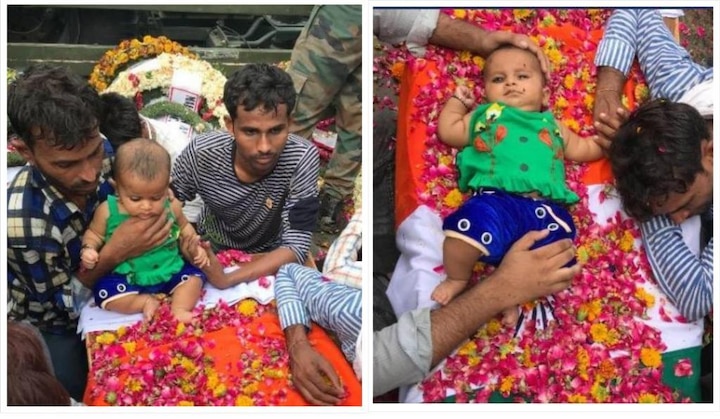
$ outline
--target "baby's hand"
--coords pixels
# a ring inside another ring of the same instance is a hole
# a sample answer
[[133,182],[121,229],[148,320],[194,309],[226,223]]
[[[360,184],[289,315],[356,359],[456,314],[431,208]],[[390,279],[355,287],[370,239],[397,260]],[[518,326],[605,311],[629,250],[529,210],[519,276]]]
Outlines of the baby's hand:
[[209,266],[210,262],[209,257],[206,251],[206,250],[199,246],[197,248],[197,252],[193,260],[193,264],[197,267],[199,268],[203,268]]
[[98,261],[99,257],[99,253],[95,249],[89,248],[84,248],[81,253],[81,260],[83,265],[86,269],[91,270],[95,267]]
[[470,109],[474,106],[476,101],[471,89],[464,85],[458,85],[455,90],[454,94],[457,98],[461,100],[466,107],[466,108]]

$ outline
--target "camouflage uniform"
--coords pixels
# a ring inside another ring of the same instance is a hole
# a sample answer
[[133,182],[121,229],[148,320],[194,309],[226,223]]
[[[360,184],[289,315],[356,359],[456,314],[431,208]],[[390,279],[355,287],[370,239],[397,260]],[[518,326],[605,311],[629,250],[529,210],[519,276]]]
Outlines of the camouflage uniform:
[[321,223],[323,215],[335,219],[343,200],[352,194],[354,181],[361,168],[361,93],[362,33],[361,29],[362,15],[362,6],[330,5],[326,6],[315,6],[306,25],[295,44],[288,72],[292,77],[298,96],[293,115],[293,124],[291,131],[310,140],[315,124],[334,115],[338,137],[335,150],[324,174],[325,185],[321,213]]

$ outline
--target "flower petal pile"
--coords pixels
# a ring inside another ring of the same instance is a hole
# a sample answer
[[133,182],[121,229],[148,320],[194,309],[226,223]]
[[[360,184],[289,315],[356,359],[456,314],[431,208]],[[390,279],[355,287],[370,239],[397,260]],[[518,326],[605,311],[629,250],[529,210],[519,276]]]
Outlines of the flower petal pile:
[[[682,400],[678,394],[662,382],[662,354],[666,349],[659,332],[642,321],[653,306],[660,303],[644,287],[653,285],[646,256],[638,246],[639,231],[634,223],[617,213],[604,227],[596,223],[589,208],[587,187],[582,180],[588,165],[567,163],[567,182],[582,200],[571,209],[577,228],[578,259],[585,263],[582,273],[569,289],[554,296],[554,320],[543,331],[528,324],[518,336],[495,319],[480,330],[453,355],[447,358],[443,366],[419,385],[425,402],[442,401],[451,390],[458,402],[488,402],[493,394],[518,401],[541,402],[669,402]],[[598,45],[587,40],[570,47],[551,31],[563,25],[570,25],[583,34],[601,30],[610,10],[499,9],[479,10],[442,10],[455,18],[467,20],[487,30],[506,30],[527,35],[538,43],[550,60],[552,71],[549,88],[552,93],[549,106],[559,120],[582,136],[594,135],[592,117],[596,70],[591,58]],[[460,83],[469,86],[480,101],[484,97],[481,73],[483,58],[430,45],[424,58],[415,58],[404,48],[389,49],[375,61],[375,78],[382,83],[398,79],[405,69],[421,70],[432,60],[438,69],[414,99],[415,112],[409,119],[427,125],[425,161],[421,179],[424,188],[418,191],[419,204],[433,208],[444,218],[466,199],[457,188],[457,174],[454,162],[455,151],[437,139],[437,118],[443,105]],[[647,89],[636,65],[628,78],[637,85],[633,99],[640,102],[647,97]],[[687,361],[674,366],[678,376],[690,373]],[[393,106],[391,99],[375,97],[376,106]],[[490,268],[478,268],[479,275],[488,273]],[[609,185],[605,193],[613,193]],[[532,309],[532,303],[522,309]]]

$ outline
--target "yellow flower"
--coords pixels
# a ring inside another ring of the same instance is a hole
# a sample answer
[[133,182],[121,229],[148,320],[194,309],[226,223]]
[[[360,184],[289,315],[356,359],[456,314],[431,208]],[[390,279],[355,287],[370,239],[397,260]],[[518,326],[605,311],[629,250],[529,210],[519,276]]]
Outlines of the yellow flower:
[[594,101],[594,96],[587,94],[589,95],[585,95],[583,102],[586,108],[586,109],[591,110],[593,109]]
[[587,403],[587,398],[583,395],[574,394],[569,396],[568,401],[570,403]]
[[562,63],[563,59],[563,57],[559,50],[555,48],[547,48],[549,49],[545,49],[545,53],[552,65],[556,68]]
[[458,56],[461,62],[468,62],[470,61],[472,57],[472,53],[468,51],[461,51]]
[[523,354],[523,365],[528,368],[531,368],[535,366],[534,362],[532,361],[530,348],[529,344],[524,347]]
[[588,378],[587,370],[589,363],[589,353],[582,347],[577,350],[576,358],[578,361],[578,370],[580,377],[587,380]]
[[178,404],[178,406],[194,406],[194,403],[191,401],[180,401]]
[[241,394],[235,399],[235,406],[253,406],[254,404],[253,400],[249,397],[245,395]]
[[659,396],[644,392],[642,393],[641,393],[638,399],[638,403],[659,403]]
[[648,367],[653,368],[657,368],[661,366],[662,360],[660,352],[655,349],[651,348],[643,347],[640,352],[640,359],[643,364]]
[[571,119],[564,119],[563,121],[567,127],[573,131],[573,132],[577,132],[580,130],[580,126],[577,120]]
[[197,367],[193,361],[188,358],[183,358],[180,363],[181,367],[187,371],[191,376],[195,374],[197,371]]
[[439,157],[439,163],[440,165],[449,166],[452,164],[453,160],[452,156],[448,155],[443,155]]
[[256,312],[257,306],[257,302],[252,299],[245,299],[238,304],[237,311],[241,314],[245,316],[253,316]]
[[634,249],[634,245],[635,239],[630,231],[625,231],[619,241],[619,248],[624,252],[629,252],[633,250]]
[[261,361],[257,359],[256,359],[252,361],[251,365],[251,369],[255,370],[259,369],[262,365]]
[[591,394],[594,398],[596,402],[601,403],[607,399],[609,395],[608,389],[597,379],[593,384],[591,388]]
[[468,367],[473,367],[477,366],[480,362],[480,358],[477,356],[470,356],[469,358],[468,356],[467,363]]
[[446,206],[450,208],[457,208],[462,204],[463,200],[463,196],[457,188],[455,188],[446,195],[443,201]]
[[127,387],[130,391],[131,392],[138,392],[142,390],[143,389],[143,385],[142,384],[138,379],[130,378],[127,383]]
[[507,376],[502,379],[501,382],[499,389],[501,393],[505,394],[509,393],[513,386],[515,380],[513,376]]
[[211,390],[215,389],[218,385],[219,384],[219,380],[217,374],[213,371],[212,373],[208,373],[207,376],[206,387]]
[[472,60],[475,65],[480,68],[484,66],[484,60],[482,57],[478,56],[474,56]]
[[523,20],[530,17],[534,15],[534,11],[531,9],[516,9],[512,12],[516,20],[519,21]]
[[460,19],[464,19],[467,15],[467,11],[464,9],[456,9],[453,11],[453,15],[457,18]]
[[555,107],[559,110],[562,110],[568,107],[569,106],[569,102],[563,97],[561,97],[557,99],[555,103]]
[[477,347],[475,342],[473,341],[469,341],[458,350],[458,354],[464,356],[468,356],[473,354],[476,353]]
[[249,396],[254,394],[258,391],[259,387],[258,383],[254,382],[253,382],[243,387],[243,392],[244,394]]
[[121,327],[117,329],[117,336],[121,338],[122,337],[126,334],[127,330],[127,327],[125,326],[121,326]]
[[276,379],[280,379],[284,377],[285,376],[284,372],[281,369],[267,368],[263,371],[264,376],[267,377]]
[[222,383],[215,387],[213,391],[213,396],[216,397],[220,397],[226,394],[227,390],[226,386]]
[[107,345],[111,344],[115,342],[116,338],[115,334],[111,332],[105,332],[96,338],[96,342],[101,343],[99,344]]
[[635,95],[636,99],[638,102],[642,102],[648,99],[650,95],[649,89],[647,85],[643,83],[641,83],[635,86]]
[[635,296],[636,298],[644,303],[646,307],[650,308],[654,306],[655,301],[655,297],[651,294],[647,292],[644,288],[640,287],[636,289]]
[[183,380],[180,384],[181,389],[185,394],[189,394],[195,391],[195,386],[193,383],[186,380]]
[[126,342],[122,344],[122,346],[125,350],[127,354],[131,354],[135,352],[136,348],[136,342]]
[[492,319],[487,323],[486,328],[486,329],[488,336],[493,336],[497,334],[502,328],[502,326],[500,322],[496,319]]
[[566,89],[571,89],[575,86],[576,80],[574,75],[570,74],[569,74],[565,76],[563,83]]
[[175,335],[178,336],[182,335],[184,332],[186,328],[184,323],[180,322],[179,322],[176,328],[176,332]]
[[604,343],[607,339],[608,333],[608,329],[606,325],[602,324],[595,323],[590,328],[590,334],[593,341],[599,343]]

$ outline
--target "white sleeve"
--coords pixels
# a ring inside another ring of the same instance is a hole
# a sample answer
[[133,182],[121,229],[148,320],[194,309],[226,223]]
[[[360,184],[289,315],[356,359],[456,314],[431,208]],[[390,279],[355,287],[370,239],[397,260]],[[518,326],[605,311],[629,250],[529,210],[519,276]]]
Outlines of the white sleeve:
[[402,42],[406,42],[408,48],[414,55],[419,56],[424,55],[426,46],[436,27],[440,11],[439,9],[373,9],[374,32],[379,40],[392,44],[398,44]]

